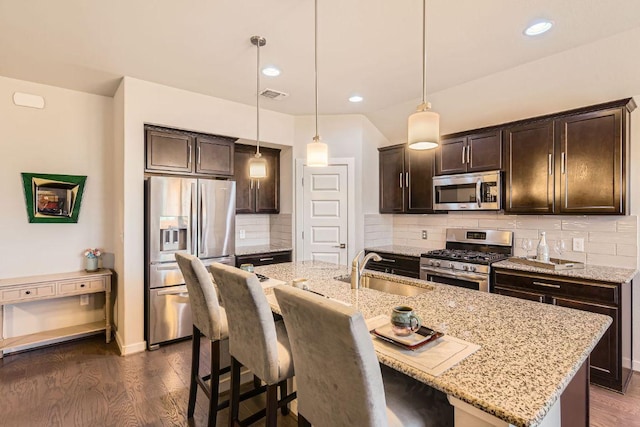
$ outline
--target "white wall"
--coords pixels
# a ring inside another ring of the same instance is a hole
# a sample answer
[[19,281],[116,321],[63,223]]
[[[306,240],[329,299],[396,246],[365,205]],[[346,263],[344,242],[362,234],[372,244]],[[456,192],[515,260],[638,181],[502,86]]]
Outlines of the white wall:
[[[235,137],[251,140],[255,138],[255,108],[250,106],[126,77],[123,83],[124,99],[122,108],[124,128],[122,141],[115,140],[123,149],[123,186],[116,189],[119,209],[117,215],[123,219],[116,231],[122,236],[117,246],[119,283],[118,288],[118,325],[117,340],[124,355],[144,350],[144,242],[143,225],[144,221],[143,200],[144,138],[143,125],[147,123]],[[261,110],[261,139],[267,142],[291,146],[294,141],[294,119],[290,115]]]
[[[83,266],[83,251],[90,247],[98,247],[113,254],[113,192],[111,187],[113,154],[112,140],[112,99],[60,88],[0,77],[0,127],[2,154],[0,158],[0,181],[2,185],[3,203],[0,233],[3,237],[0,246],[0,278],[26,276],[82,270]],[[87,179],[77,224],[29,224],[20,172],[85,175]],[[5,333],[7,337],[100,320],[104,316],[100,301],[93,296],[89,306],[79,306],[79,297],[69,297],[52,302],[28,303],[6,307]],[[45,98],[45,109],[37,109],[15,106],[11,100],[15,91],[40,95]]]

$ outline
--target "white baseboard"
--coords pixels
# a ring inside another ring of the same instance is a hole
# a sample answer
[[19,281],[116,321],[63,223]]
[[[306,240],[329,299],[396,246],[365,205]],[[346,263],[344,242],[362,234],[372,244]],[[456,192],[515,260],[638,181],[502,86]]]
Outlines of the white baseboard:
[[146,342],[144,341],[128,345],[127,346],[123,345],[123,340],[117,330],[115,336],[116,342],[118,346],[119,350],[121,356],[126,356],[137,353],[146,351]]
[[640,360],[633,360],[632,366],[632,370],[640,372]]

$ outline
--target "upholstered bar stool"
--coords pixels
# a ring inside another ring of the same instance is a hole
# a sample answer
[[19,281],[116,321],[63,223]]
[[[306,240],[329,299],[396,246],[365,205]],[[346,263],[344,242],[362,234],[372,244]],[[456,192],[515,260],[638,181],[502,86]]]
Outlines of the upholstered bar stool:
[[[221,375],[230,371],[230,366],[221,368],[221,356],[220,347],[221,341],[229,339],[226,310],[219,305],[217,293],[210,275],[203,263],[196,257],[186,254],[176,254],[176,259],[183,275],[188,290],[193,322],[192,354],[188,410],[188,418],[192,418],[194,414],[198,385],[209,399],[209,411],[208,426],[215,427],[218,410],[225,408],[229,405],[229,400],[219,402],[219,381]],[[210,340],[211,373],[201,377],[199,367],[201,334]],[[258,394],[260,390],[253,390],[243,394],[242,398],[247,398]],[[206,383],[210,379],[210,386]]]
[[[278,408],[282,408],[283,414],[288,413],[287,404],[295,398],[296,393],[287,394],[287,379],[292,378],[294,373],[293,365],[287,332],[282,320],[275,321],[262,287],[258,279],[254,274],[226,265],[215,263],[210,266],[210,270],[219,289],[227,313],[229,325],[229,350],[231,357],[231,381],[230,426],[251,424],[266,414],[266,426],[276,426]],[[239,419],[239,404],[240,368],[242,364],[267,385],[267,401],[265,409],[241,421]],[[278,401],[277,393],[279,387],[281,396]]]
[[353,308],[290,286],[280,285],[274,289],[289,334],[296,372],[296,379],[298,398],[298,426],[314,425],[318,427],[335,426],[383,427],[388,426],[453,426],[453,410],[443,416],[431,418],[435,411],[439,411],[442,403],[448,405],[445,395],[392,369],[379,365],[370,335],[362,314]]

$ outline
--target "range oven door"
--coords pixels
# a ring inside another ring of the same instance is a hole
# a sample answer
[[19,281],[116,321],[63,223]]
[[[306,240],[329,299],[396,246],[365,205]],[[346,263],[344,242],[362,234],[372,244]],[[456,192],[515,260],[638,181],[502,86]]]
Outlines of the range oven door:
[[424,280],[461,287],[474,290],[479,290],[485,292],[489,292],[489,275],[464,272],[457,272],[447,269],[443,269],[421,266],[420,271],[420,278]]
[[442,176],[437,176],[433,178],[434,192],[433,190],[434,206],[435,210],[501,210],[501,184],[500,171],[494,171],[492,172],[487,172]]

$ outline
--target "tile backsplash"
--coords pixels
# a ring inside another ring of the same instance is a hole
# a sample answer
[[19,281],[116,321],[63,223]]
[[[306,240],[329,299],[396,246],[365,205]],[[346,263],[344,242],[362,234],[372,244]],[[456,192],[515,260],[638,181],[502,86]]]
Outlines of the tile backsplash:
[[[241,247],[261,245],[268,245],[291,246],[292,242],[292,214],[275,214],[271,215],[267,214],[241,214],[236,216],[236,247]],[[244,237],[241,236],[244,231]]]
[[[532,239],[534,249],[528,254],[533,255],[541,231],[545,231],[552,258],[559,255],[553,251],[553,242],[559,239],[565,240],[566,251],[562,254],[562,258],[591,264],[630,268],[636,268],[638,247],[637,240],[638,216],[552,216],[508,215],[492,212],[452,212],[448,214],[414,215],[392,215],[370,214],[365,216],[365,246],[380,246],[386,244],[405,245],[423,248],[427,250],[443,248],[445,244],[445,228],[472,228],[510,230],[514,232],[514,255],[521,256],[525,254],[522,244],[524,239]],[[573,252],[572,247],[572,238],[583,238],[585,245],[585,252]],[[422,230],[427,230],[427,239],[422,239]]]

